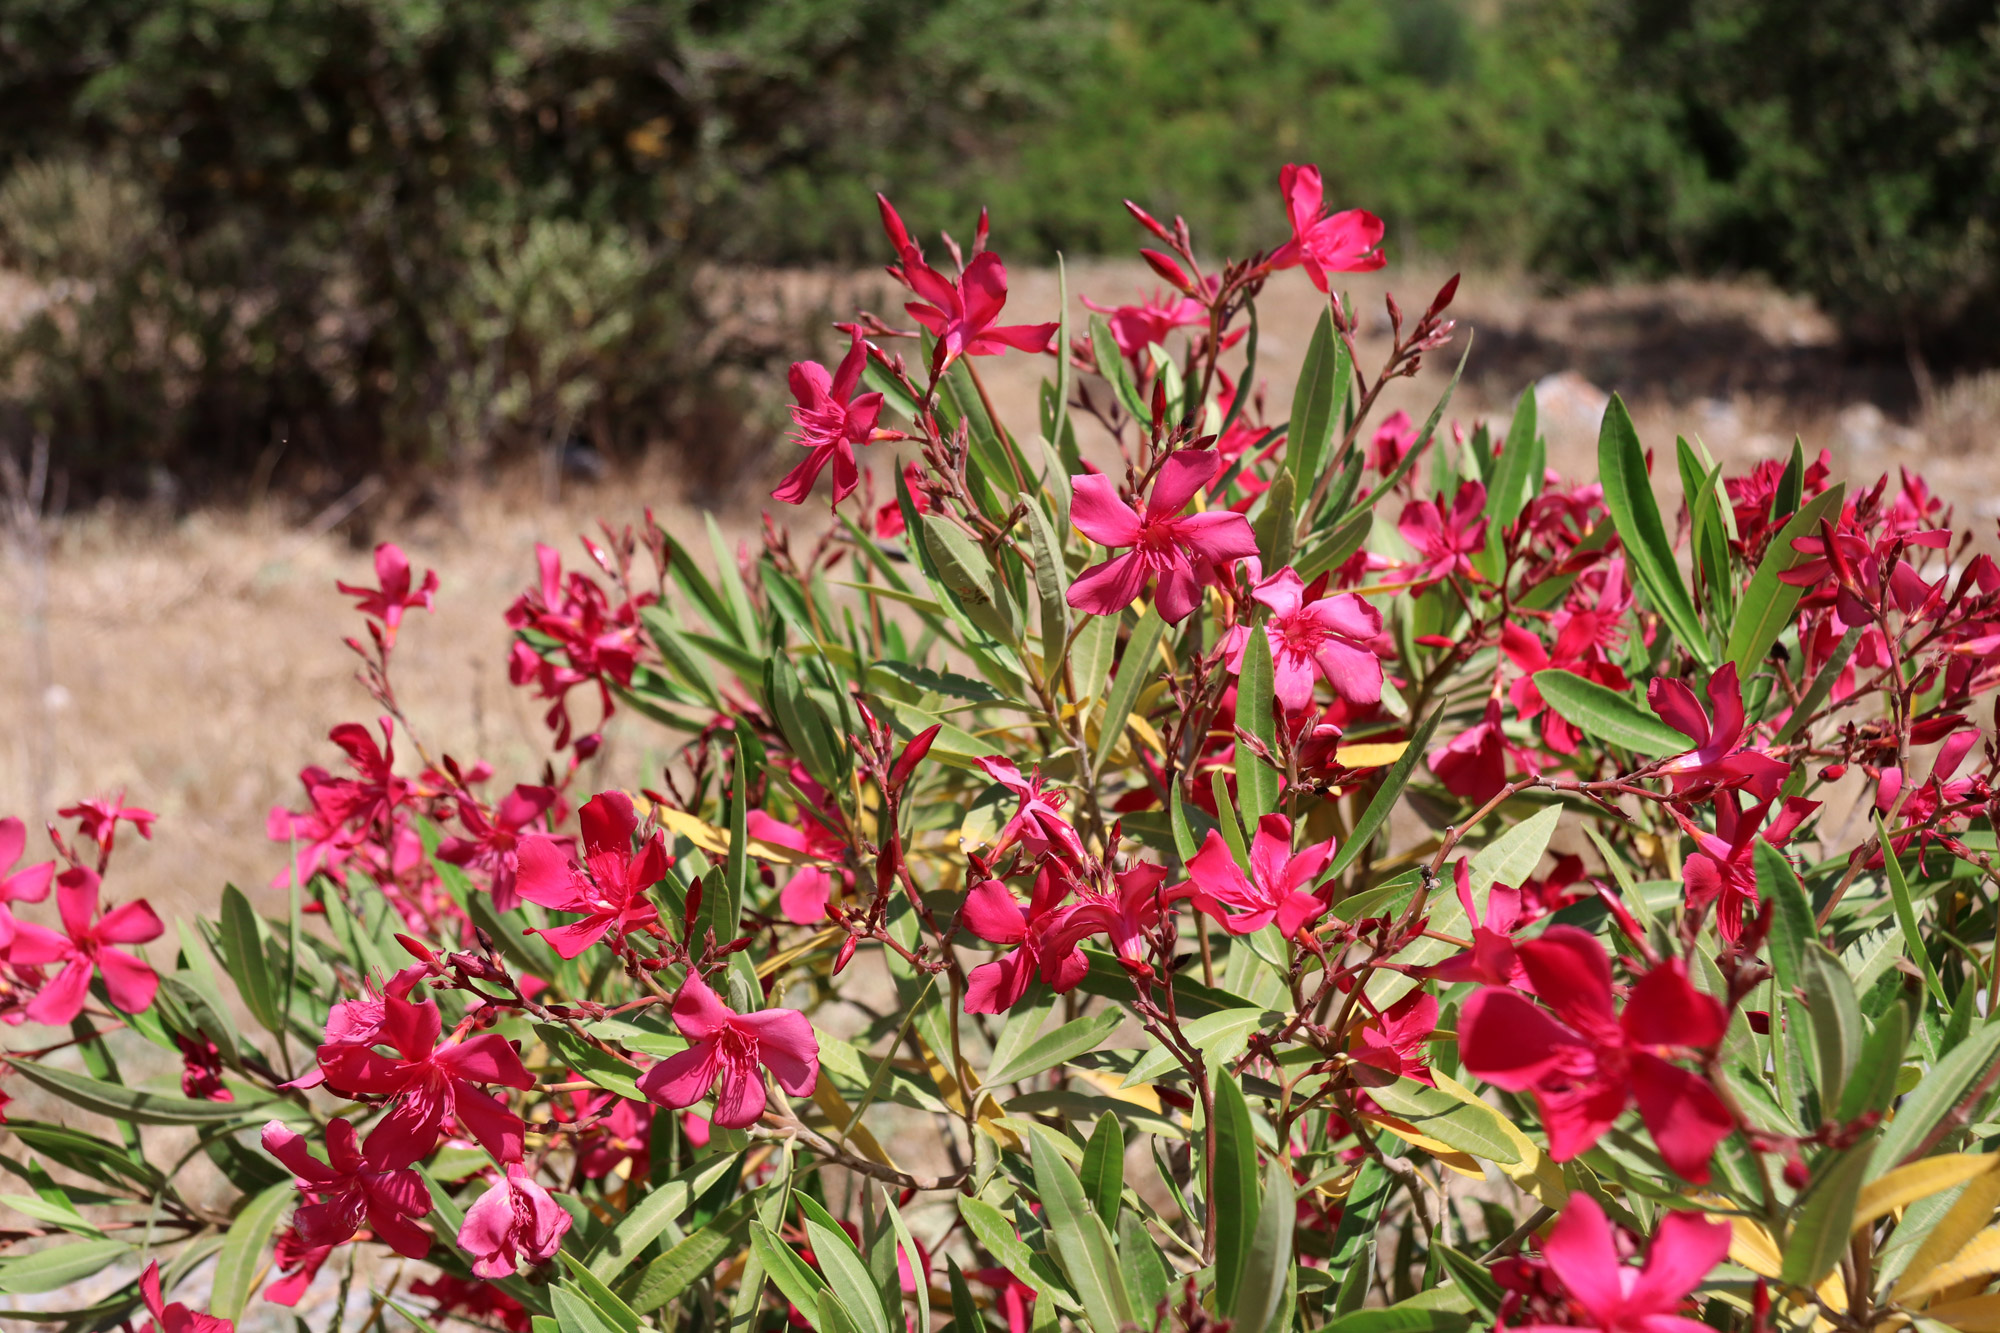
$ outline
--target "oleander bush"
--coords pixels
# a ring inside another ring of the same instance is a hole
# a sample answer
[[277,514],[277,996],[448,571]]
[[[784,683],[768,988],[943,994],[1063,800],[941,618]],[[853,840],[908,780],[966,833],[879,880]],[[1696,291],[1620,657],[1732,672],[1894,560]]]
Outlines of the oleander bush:
[[[350,645],[380,719],[334,729],[339,764],[302,770],[302,805],[270,816],[282,868],[267,893],[224,889],[219,914],[177,924],[100,894],[118,836],[151,836],[154,816],[109,797],[65,809],[51,859],[26,866],[22,825],[0,825],[13,1109],[0,1166],[20,1180],[0,1283],[69,1328],[217,1329],[302,1300],[313,1282],[374,1291],[368,1324],[582,1333],[730,1329],[1457,1333],[1475,1326],[1651,1332],[1993,1328],[2000,1319],[2000,1055],[1992,775],[2000,754],[1975,715],[2000,662],[2000,570],[1913,474],[1852,488],[1798,453],[1735,477],[1677,440],[1678,517],[1670,528],[1626,408],[1605,412],[1594,480],[1549,471],[1531,393],[1499,429],[1377,416],[1384,387],[1471,340],[1448,317],[1456,279],[1412,315],[1390,299],[1387,359],[1363,367],[1339,277],[1383,262],[1375,216],[1328,209],[1316,169],[1284,169],[1290,240],[1240,261],[1204,263],[1186,227],[1129,208],[1167,295],[1066,324],[1006,324],[1007,277],[985,223],[929,251],[880,203],[904,313],[856,317],[839,364],[792,367],[799,463],[773,498],[832,516],[766,524],[759,548],[643,524],[584,538],[580,568],[551,547],[511,612],[513,681],[545,702],[554,750],[540,774],[434,753],[399,701],[395,646],[444,590],[384,545]],[[1270,282],[1310,282],[1327,295],[1286,420],[1259,408],[1255,301]],[[614,713],[678,741],[653,786],[592,792],[593,759]],[[978,366],[1000,354],[1049,358],[1037,419],[998,420]],[[178,1090],[122,1079],[147,1060],[180,1064]],[[198,1158],[229,1188],[196,1192]]]

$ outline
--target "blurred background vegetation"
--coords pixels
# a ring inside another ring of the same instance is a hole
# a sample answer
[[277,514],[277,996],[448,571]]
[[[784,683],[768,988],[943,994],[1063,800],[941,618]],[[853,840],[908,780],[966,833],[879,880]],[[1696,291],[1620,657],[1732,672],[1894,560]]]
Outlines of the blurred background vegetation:
[[1318,162],[1336,206],[1366,206],[1387,218],[1393,251],[1536,272],[1552,284],[1668,274],[1757,274],[1818,299],[1860,345],[1927,360],[1991,358],[2000,347],[2000,6],[1977,0],[14,0],[0,9],[0,265],[16,276],[0,348],[0,444],[47,436],[75,487],[102,494],[172,485],[206,496],[288,479],[323,488],[381,469],[469,465],[581,441],[610,457],[698,432],[709,483],[727,474],[756,351],[716,339],[694,288],[705,264],[863,264],[883,259],[872,192],[890,192],[916,224],[968,233],[979,205],[991,205],[1010,261],[1128,251],[1135,241],[1117,199],[1187,216],[1211,250],[1243,253],[1284,238],[1275,174],[1284,161]]

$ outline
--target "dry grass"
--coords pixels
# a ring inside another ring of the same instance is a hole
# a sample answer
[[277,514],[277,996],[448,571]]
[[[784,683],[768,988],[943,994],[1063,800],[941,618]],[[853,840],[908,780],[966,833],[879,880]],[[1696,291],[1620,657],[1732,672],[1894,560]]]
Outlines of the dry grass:
[[[374,716],[339,639],[360,625],[332,584],[369,578],[367,552],[346,540],[348,526],[314,537],[269,508],[172,517],[111,508],[74,516],[58,524],[49,572],[52,684],[38,700],[29,687],[34,628],[22,619],[27,572],[15,553],[0,559],[0,706],[0,811],[46,818],[63,799],[119,788],[164,816],[154,842],[121,849],[109,888],[117,896],[147,895],[165,910],[210,904],[223,881],[261,886],[285,859],[263,836],[270,805],[296,800],[298,767],[338,759],[324,735],[334,723]],[[1834,450],[1836,471],[1869,479],[1896,463],[1922,463],[1965,520],[2000,514],[2000,479],[1980,450],[2000,418],[2000,393],[1992,376],[1947,389],[1912,428],[1867,405],[1863,389],[1895,403],[1880,369],[1844,367],[1826,326],[1809,307],[1753,288],[1674,283],[1545,299],[1518,279],[1474,276],[1464,286],[1456,312],[1479,336],[1452,418],[1505,415],[1522,384],[1551,375],[1542,400],[1553,466],[1572,478],[1590,476],[1601,387],[1628,389],[1645,440],[1666,447],[1675,431],[1701,435],[1717,456],[1738,464],[1788,450],[1793,433]],[[505,783],[534,775],[548,756],[538,706],[506,684],[504,608],[532,576],[538,539],[578,555],[573,536],[599,518],[632,522],[646,503],[698,547],[702,529],[673,462],[661,458],[599,485],[574,485],[553,505],[531,475],[463,486],[443,503],[406,513],[394,494],[374,498],[360,516],[374,537],[396,540],[443,578],[436,614],[413,616],[398,653],[405,702],[432,749],[491,760]],[[734,290],[739,319],[782,328],[819,306],[834,311],[856,300],[890,308],[888,284],[877,275],[734,275],[716,280]],[[1261,301],[1262,364],[1272,416],[1282,417],[1317,305],[1309,285],[1289,274]],[[590,784],[629,782],[656,767],[668,737],[640,719],[620,718]],[[1418,309],[1446,274],[1401,270],[1356,279],[1352,290],[1369,320],[1366,354],[1385,337],[1379,293],[1391,285]],[[1003,414],[1032,422],[1040,365],[1010,356],[985,371]],[[1153,284],[1135,264],[1075,265],[1069,291],[1128,301]],[[788,459],[780,441],[763,475],[745,476],[722,522],[732,539],[753,534],[761,498]],[[1048,318],[1057,304],[1054,272],[1016,271],[1010,314]],[[1423,417],[1451,369],[1443,362],[1392,390],[1387,403]],[[35,790],[28,758],[43,740],[53,761],[43,789]]]

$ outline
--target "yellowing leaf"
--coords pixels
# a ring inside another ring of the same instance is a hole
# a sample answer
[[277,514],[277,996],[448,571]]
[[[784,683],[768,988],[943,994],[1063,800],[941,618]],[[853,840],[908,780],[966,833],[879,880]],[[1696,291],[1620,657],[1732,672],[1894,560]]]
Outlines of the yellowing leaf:
[[1986,1227],[2000,1201],[2000,1172],[1989,1172],[1970,1181],[1959,1198],[1933,1228],[1905,1268],[1892,1295],[1899,1300],[1907,1299],[1909,1291],[1932,1275],[1939,1267],[1958,1254]]
[[1782,1255],[1769,1233],[1759,1224],[1750,1218],[1738,1215],[1728,1219],[1732,1231],[1729,1256],[1732,1261],[1767,1279],[1777,1279],[1782,1271]]
[[1364,1114],[1361,1118],[1368,1123],[1428,1153],[1453,1171],[1473,1179],[1484,1180],[1486,1176],[1475,1158],[1425,1134],[1405,1122],[1390,1117]]
[[1408,747],[1408,740],[1394,742],[1362,743],[1337,747],[1335,755],[1337,763],[1347,768],[1358,769],[1385,767],[1400,759]]
[[[678,835],[686,838],[698,848],[711,856],[726,856],[730,850],[726,832],[693,815],[662,805],[649,806],[650,813],[666,828]],[[747,854],[754,859],[785,865],[802,865],[811,863],[815,858],[800,850],[784,847],[755,838],[746,840]]]
[[1570,1192],[1559,1165],[1552,1161],[1520,1128],[1464,1085],[1434,1069],[1433,1074],[1436,1087],[1487,1116],[1495,1129],[1513,1146],[1521,1159],[1515,1164],[1496,1163],[1499,1169],[1520,1189],[1547,1207],[1559,1209],[1566,1203]]
[[760,979],[770,977],[791,963],[820,949],[835,940],[843,937],[846,932],[834,927],[828,927],[800,944],[764,959],[756,964],[756,972]]
[[1898,1284],[1895,1297],[1899,1302],[1908,1304],[1972,1278],[2000,1272],[2000,1227],[1989,1227],[1977,1235],[1949,1260],[1931,1269],[1918,1280]]
[[1104,1096],[1140,1107],[1154,1114],[1161,1114],[1163,1105],[1153,1085],[1147,1082],[1126,1087],[1119,1078],[1095,1070],[1070,1069],[1069,1076],[1087,1084]]
[[[852,1111],[830,1077],[820,1077],[814,1089],[811,1099],[827,1117],[833,1129],[831,1137],[838,1138],[839,1132],[853,1117]],[[861,1154],[880,1165],[899,1170],[886,1151],[866,1126],[856,1123],[847,1135],[845,1141],[859,1150]]]
[[1979,1295],[1968,1298],[1935,1305],[1924,1311],[1926,1318],[1947,1324],[1968,1333],[2000,1333],[2000,1295]]
[[[927,1072],[939,1089],[940,1097],[955,1114],[963,1115],[965,1104],[964,1088],[976,1086],[977,1080],[962,1062],[956,1077],[919,1034],[915,1039]],[[1008,1125],[1001,1123],[1005,1118],[1004,1106],[989,1092],[980,1094],[975,1105],[975,1119],[979,1127],[1010,1150],[1025,1151],[1025,1141]]]
[[1947,1154],[1920,1159],[1895,1169],[1863,1186],[1858,1197],[1853,1227],[1858,1230],[1918,1200],[1940,1193],[2000,1168],[2000,1154]]

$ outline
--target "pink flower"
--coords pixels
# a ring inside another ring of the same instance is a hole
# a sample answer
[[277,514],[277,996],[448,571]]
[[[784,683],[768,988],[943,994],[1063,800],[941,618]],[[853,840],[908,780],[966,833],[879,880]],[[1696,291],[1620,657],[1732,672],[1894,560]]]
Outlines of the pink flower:
[[1764,824],[1769,802],[1740,813],[1734,791],[1723,791],[1715,799],[1717,831],[1710,833],[1689,822],[1677,808],[1672,812],[1698,848],[1684,860],[1683,871],[1688,907],[1699,913],[1714,905],[1720,934],[1732,942],[1739,938],[1746,916],[1755,916],[1758,906],[1753,847],[1759,839],[1781,848],[1804,820],[1819,807],[1820,803],[1796,797],[1788,799],[1768,828]]
[[1132,551],[1086,570],[1071,586],[1066,597],[1071,606],[1091,614],[1118,615],[1157,577],[1156,605],[1168,623],[1182,622],[1200,602],[1200,583],[1215,567],[1257,554],[1255,536],[1244,516],[1223,510],[1181,515],[1196,493],[1216,476],[1221,460],[1213,450],[1176,452],[1163,464],[1142,513],[1120,499],[1109,478],[1094,473],[1073,477],[1072,521],[1080,532],[1107,548],[1133,547]]
[[459,817],[469,836],[442,838],[436,851],[439,859],[454,865],[475,867],[485,871],[496,911],[511,911],[520,904],[517,890],[518,856],[524,829],[530,829],[557,801],[553,787],[519,784],[490,811],[468,797],[462,797],[457,804]]
[[0,820],[0,902],[40,902],[46,898],[55,873],[53,860],[26,866],[18,870],[12,869],[26,852],[26,828],[20,819],[10,817]]
[[282,1275],[263,1290],[264,1300],[281,1306],[294,1307],[305,1293],[335,1247],[331,1245],[311,1246],[301,1238],[296,1226],[288,1226],[278,1234],[273,1250],[273,1265]]
[[1534,752],[1516,745],[1503,734],[1499,701],[1489,698],[1483,719],[1425,757],[1428,765],[1446,789],[1477,805],[1492,799],[1507,785],[1508,761],[1531,773],[1540,771]]
[[810,1095],[818,1081],[818,1043],[808,1020],[799,1012],[781,1008],[740,1015],[723,1003],[698,976],[689,976],[671,1010],[676,1025],[692,1045],[658,1063],[638,1079],[639,1088],[652,1100],[675,1110],[691,1106],[715,1089],[716,1111],[710,1122],[728,1129],[754,1124],[765,1110],[766,1093],[760,1068],[769,1069],[785,1092],[796,1097]]
[[1440,1009],[1436,997],[1420,989],[1413,991],[1381,1013],[1370,1016],[1357,1030],[1351,1053],[1356,1061],[1385,1071],[1394,1077],[1407,1077],[1427,1085],[1435,1085],[1424,1056],[1424,1049],[1434,1035]]
[[876,430],[883,403],[882,393],[872,392],[854,396],[867,359],[867,345],[857,331],[845,356],[831,376],[822,364],[810,361],[793,363],[787,380],[796,402],[790,409],[796,428],[793,439],[811,452],[772,493],[774,499],[793,505],[805,503],[820,472],[831,462],[833,466],[833,504],[843,501],[859,485],[859,471],[854,448],[878,438],[901,438],[899,433]]
[[639,823],[632,802],[623,792],[611,791],[594,796],[579,812],[584,844],[583,867],[576,866],[562,842],[541,834],[524,839],[519,847],[517,889],[521,897],[554,910],[584,914],[585,920],[539,931],[562,958],[574,958],[611,932],[615,949],[629,932],[657,923],[657,910],[647,898],[650,887],[664,877],[671,860],[665,849],[664,835],[657,831],[635,855],[631,842]]
[[233,1322],[206,1313],[191,1311],[180,1303],[164,1304],[158,1264],[156,1260],[148,1266],[141,1278],[141,1288],[144,1301],[154,1320],[154,1333],[234,1333]]
[[1717,1000],[1694,989],[1680,960],[1671,960],[1646,973],[1633,987],[1622,1017],[1614,1012],[1609,961],[1602,946],[1583,929],[1554,924],[1538,938],[1515,946],[1544,1009],[1511,988],[1486,986],[1466,1001],[1459,1024],[1461,1055],[1467,1070],[1505,1090],[1532,1091],[1541,1112],[1553,1161],[1566,1161],[1591,1147],[1634,1100],[1667,1165],[1693,1184],[1706,1183],[1713,1148],[1734,1127],[1729,1113],[1708,1080],[1669,1062],[1662,1050],[1712,1047],[1723,1035],[1727,1017]]
[[988,942],[1015,946],[1006,954],[971,970],[964,1006],[967,1013],[1001,1013],[1010,1009],[1022,999],[1036,975],[1045,975],[1056,992],[1067,992],[1081,982],[1088,971],[1088,962],[1074,945],[1059,955],[1044,952],[1049,926],[1061,920],[1070,885],[1046,864],[1038,874],[1025,910],[1002,881],[986,878],[973,887],[961,909],[960,918],[973,935]]
[[1288,940],[1327,911],[1327,903],[1310,890],[1336,850],[1333,838],[1292,853],[1292,822],[1282,814],[1267,814],[1260,819],[1249,850],[1252,874],[1246,878],[1217,829],[1209,829],[1201,849],[1187,863],[1196,905],[1235,935],[1249,934],[1275,922]]
[[191,1099],[233,1103],[233,1093],[221,1083],[222,1066],[219,1048],[214,1042],[201,1038],[190,1038],[177,1032],[172,1035],[183,1059],[182,1094]]
[[58,908],[65,934],[28,922],[17,922],[7,959],[15,965],[42,966],[62,963],[63,969],[28,1006],[26,1016],[36,1022],[59,1026],[70,1024],[83,1009],[93,973],[102,973],[112,1003],[126,1013],[140,1013],[151,1007],[159,979],[150,965],[114,945],[143,943],[160,937],[165,927],[144,900],[124,904],[99,917],[100,878],[94,871],[80,867],[64,871],[57,879]]
[[475,1258],[471,1268],[476,1277],[493,1279],[511,1276],[522,1266],[538,1266],[553,1259],[574,1219],[519,1163],[513,1163],[502,1178],[468,1208],[457,1238],[460,1247]]
[[580,1135],[577,1144],[577,1169],[584,1179],[604,1179],[625,1162],[631,1162],[633,1178],[644,1179],[648,1171],[651,1127],[655,1112],[651,1105],[605,1095],[598,1102],[612,1101],[611,1109]]
[[1328,272],[1365,272],[1381,268],[1387,261],[1379,247],[1384,235],[1383,221],[1365,210],[1353,209],[1325,215],[1322,177],[1316,166],[1287,165],[1281,169],[1280,184],[1293,230],[1293,239],[1274,252],[1267,263],[1274,271],[1303,264],[1314,285],[1322,292],[1328,292]]
[[[496,1033],[483,1033],[440,1047],[441,1019],[436,1004],[419,1004],[391,995],[384,999],[379,1032],[357,1034],[371,1044],[345,1042],[320,1046],[317,1054],[327,1085],[340,1092],[401,1098],[370,1136],[371,1149],[378,1139],[383,1147],[373,1158],[384,1167],[404,1167],[430,1153],[449,1115],[500,1162],[517,1162],[523,1154],[525,1127],[519,1117],[476,1084],[495,1084],[526,1090],[536,1085],[512,1044]],[[379,1054],[373,1045],[391,1046],[397,1055]]]
[[1489,887],[1487,905],[1483,916],[1476,910],[1471,889],[1468,860],[1460,859],[1454,866],[1455,889],[1470,924],[1473,947],[1431,968],[1430,975],[1446,982],[1475,981],[1494,986],[1514,986],[1525,977],[1510,935],[1522,919],[1522,891],[1496,882]]
[[261,1137],[264,1149],[293,1172],[298,1190],[305,1199],[295,1211],[293,1224],[306,1247],[338,1246],[352,1239],[365,1219],[375,1236],[403,1256],[420,1260],[429,1252],[430,1237],[412,1221],[430,1214],[433,1204],[428,1189],[415,1171],[385,1162],[382,1145],[390,1142],[379,1129],[361,1146],[351,1122],[339,1117],[328,1124],[325,1138],[328,1161],[323,1163],[309,1152],[304,1138],[275,1119],[266,1124]]
[[111,850],[115,837],[116,825],[120,822],[130,823],[143,839],[150,840],[152,828],[158,817],[154,812],[124,805],[124,791],[114,795],[84,800],[58,811],[60,817],[79,820],[79,833],[97,844],[107,855]]
[[1080,836],[1060,812],[1062,796],[1044,792],[1044,781],[1038,772],[1032,780],[1023,777],[1012,761],[996,755],[976,759],[975,763],[993,780],[1017,795],[1021,800],[1016,812],[1002,828],[995,843],[995,855],[1002,853],[1018,841],[1032,854],[1039,856],[1053,851],[1080,866],[1086,855]]
[[1148,346],[1163,345],[1172,329],[1207,325],[1209,312],[1202,302],[1190,296],[1170,300],[1156,292],[1151,299],[1141,304],[1112,307],[1098,304],[1087,297],[1082,298],[1084,306],[1108,316],[1106,322],[1121,355],[1138,365]]
[[1661,719],[1696,742],[1694,749],[1660,764],[1657,770],[1669,776],[1676,793],[1712,783],[1727,787],[1742,787],[1758,802],[1768,802],[1776,796],[1790,772],[1787,763],[1742,744],[1748,731],[1735,662],[1727,662],[1709,677],[1708,690],[1714,711],[1713,724],[1688,685],[1678,680],[1657,676],[1648,684],[1648,702]]
[[889,270],[923,300],[905,304],[908,314],[938,338],[946,365],[961,356],[997,355],[1009,348],[1038,353],[1047,351],[1060,323],[1000,326],[996,322],[1008,296],[1005,267],[997,256],[980,249],[955,284],[926,264],[889,201],[877,194],[885,230],[898,251],[898,263]]
[[374,563],[379,587],[371,588],[336,582],[338,591],[356,598],[356,609],[382,623],[384,643],[393,646],[404,612],[409,608],[433,609],[433,597],[440,583],[435,570],[427,571],[422,585],[413,592],[410,564],[404,552],[394,543],[378,544],[374,553]]
[[832,897],[834,880],[826,865],[836,863],[845,855],[846,843],[825,826],[808,816],[802,816],[799,825],[788,824],[762,811],[752,810],[746,817],[746,832],[754,840],[805,854],[820,863],[797,865],[780,890],[779,907],[786,920],[796,924],[820,924],[826,919],[826,908]]
[[1440,500],[1415,500],[1405,507],[1398,521],[1398,532],[1417,554],[1418,559],[1403,572],[1419,590],[1456,575],[1478,579],[1469,557],[1485,547],[1487,520],[1483,518],[1487,498],[1484,483],[1469,481],[1461,483],[1449,513],[1444,510]]
[[[1323,575],[1308,588],[1293,568],[1287,567],[1257,584],[1251,595],[1271,611],[1264,628],[1272,651],[1274,696],[1287,713],[1300,711],[1311,704],[1314,679],[1324,679],[1337,695],[1351,703],[1369,705],[1380,703],[1383,669],[1371,645],[1382,633],[1381,615],[1367,602],[1352,592],[1323,596],[1328,576]],[[1232,630],[1226,642],[1228,669],[1240,673],[1251,630],[1241,624]]]
[[1146,937],[1177,900],[1194,897],[1192,884],[1163,889],[1166,873],[1164,866],[1141,862],[1113,874],[1111,889],[1079,888],[1077,902],[1049,927],[1043,948],[1044,968],[1059,964],[1084,938],[1097,934],[1106,935],[1118,959],[1128,970],[1145,976],[1152,971],[1146,957],[1150,947]]
[[1417,429],[1406,411],[1398,410],[1386,419],[1371,439],[1370,462],[1376,472],[1385,477],[1394,471],[1414,446],[1417,438]]
[[[1661,1221],[1642,1269],[1635,1271],[1622,1263],[1616,1238],[1600,1206],[1588,1194],[1574,1193],[1539,1249],[1587,1323],[1579,1321],[1566,1327],[1591,1327],[1607,1333],[1704,1333],[1708,1325],[1680,1313],[1694,1289],[1728,1254],[1732,1232],[1727,1223],[1686,1212],[1671,1212]],[[1524,1324],[1513,1327],[1540,1330],[1546,1325]]]

